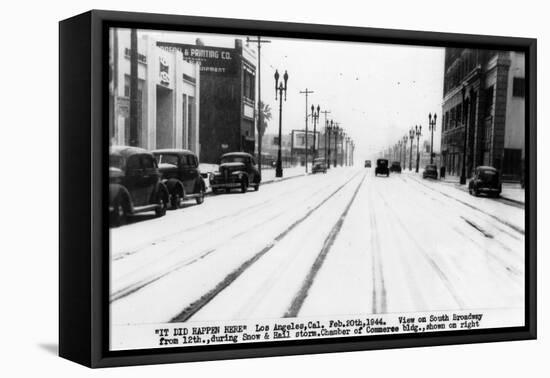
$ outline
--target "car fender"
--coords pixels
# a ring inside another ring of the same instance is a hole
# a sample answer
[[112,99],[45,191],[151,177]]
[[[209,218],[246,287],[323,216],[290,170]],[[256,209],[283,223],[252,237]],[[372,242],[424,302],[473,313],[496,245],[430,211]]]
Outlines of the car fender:
[[170,197],[170,194],[166,185],[162,182],[158,182],[158,183],[152,195],[152,197],[150,203],[155,203],[159,195],[164,195],[165,197],[165,201],[168,201]]
[[132,204],[131,197],[128,191],[123,185],[117,184],[109,184],[109,204],[113,204],[117,198],[123,200],[126,204],[127,208],[126,210],[130,212],[134,209]]
[[178,179],[174,178],[169,179],[161,181],[163,182],[161,183],[165,185],[168,192],[171,195],[178,193],[183,197],[185,194],[184,186],[182,182]]

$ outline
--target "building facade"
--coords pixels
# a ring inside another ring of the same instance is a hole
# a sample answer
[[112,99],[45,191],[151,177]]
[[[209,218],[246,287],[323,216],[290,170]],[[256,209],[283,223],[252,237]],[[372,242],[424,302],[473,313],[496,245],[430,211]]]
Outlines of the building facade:
[[199,120],[200,114],[200,67],[198,63],[184,60],[182,54],[176,51],[168,51],[157,46],[157,40],[146,33],[137,31],[138,60],[137,69],[137,123],[133,126],[130,121],[131,55],[131,29],[111,29],[110,38],[111,65],[110,108],[109,128],[111,144],[122,145],[133,145],[147,149],[172,148],[184,148],[200,154],[199,142],[200,138]]
[[207,46],[198,38],[195,44],[187,44],[168,42],[157,42],[158,46],[167,51],[181,53],[186,62],[200,64],[200,135],[199,140],[201,155],[201,162],[208,163],[217,163],[221,155],[228,152],[241,151],[254,154],[256,129],[255,125],[256,107],[256,52],[243,45],[242,40],[236,38],[234,48]]
[[442,112],[443,116],[441,145],[442,163],[449,175],[461,175],[464,153],[466,158],[465,173],[469,178],[477,165],[490,165],[500,170],[504,179],[519,180],[522,174],[525,154],[525,57],[523,53],[507,51],[497,51],[456,48],[447,48],[445,52],[445,67]]

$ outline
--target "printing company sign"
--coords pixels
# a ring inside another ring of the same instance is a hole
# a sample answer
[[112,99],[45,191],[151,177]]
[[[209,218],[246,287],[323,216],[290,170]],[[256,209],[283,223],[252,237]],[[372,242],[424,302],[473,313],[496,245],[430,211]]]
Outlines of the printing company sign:
[[236,73],[236,68],[235,49],[227,48],[204,46],[198,45],[182,44],[167,42],[157,42],[157,46],[168,51],[179,51],[183,54],[183,59],[190,62],[197,62],[201,64],[201,72],[225,74],[228,73]]

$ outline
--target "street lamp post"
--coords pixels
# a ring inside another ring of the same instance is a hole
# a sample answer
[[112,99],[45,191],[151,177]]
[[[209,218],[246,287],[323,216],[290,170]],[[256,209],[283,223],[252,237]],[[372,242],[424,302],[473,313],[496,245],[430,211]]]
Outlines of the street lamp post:
[[421,128],[423,128],[419,125],[420,126],[415,126],[415,133],[417,140],[417,150],[416,169],[416,173],[420,172],[419,171],[419,161],[420,157],[419,150],[419,138],[422,134],[421,133]]
[[403,169],[407,168],[406,167],[406,158],[407,140],[407,135],[404,135],[402,139],[403,153]]
[[430,152],[430,164],[433,164],[433,159],[434,155],[433,150],[433,134],[435,130],[436,126],[437,113],[436,115],[434,112],[433,119],[431,113],[429,113],[429,129],[431,133]]
[[[312,121],[314,126],[313,143],[313,158],[314,160],[317,156],[316,141],[317,143],[316,136],[316,127],[318,122],[320,110],[320,106],[318,105],[316,109],[313,104],[311,107],[311,113]],[[307,134],[306,137],[307,139]]]
[[333,128],[334,132],[335,139],[335,143],[334,156],[335,154],[334,161],[334,167],[336,168],[338,165],[338,136],[340,132],[340,128],[337,123],[336,126]]
[[279,121],[278,144],[278,151],[276,167],[276,177],[283,177],[282,162],[281,152],[282,146],[281,142],[282,138],[282,110],[283,92],[284,94],[284,98],[286,102],[288,74],[286,71],[283,77],[284,83],[284,87],[282,82],[279,83],[279,74],[277,69],[274,76],[275,80],[276,98],[277,101],[277,90],[279,97],[280,104],[279,111]]
[[412,159],[413,141],[415,136],[415,132],[414,128],[411,128],[409,132],[410,146],[409,167],[409,171],[412,171]]
[[328,141],[328,146],[327,159],[326,157],[327,163],[327,168],[330,169],[331,157],[331,143],[330,138],[331,140],[331,135],[333,128],[333,120],[331,120],[329,125],[327,125]]

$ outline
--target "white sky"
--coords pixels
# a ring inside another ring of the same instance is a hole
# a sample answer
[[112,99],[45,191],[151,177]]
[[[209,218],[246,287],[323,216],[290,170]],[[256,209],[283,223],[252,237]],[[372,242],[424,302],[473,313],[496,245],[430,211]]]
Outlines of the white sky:
[[[279,119],[278,114],[279,104],[275,99],[274,78],[275,68],[282,75],[286,69],[289,75],[287,101],[283,103],[283,133],[305,128],[305,96],[298,93],[307,88],[316,92],[309,95],[309,107],[320,105],[321,110],[331,110],[328,118],[338,122],[356,142],[356,161],[361,161],[396,143],[414,125],[422,125],[423,137],[429,140],[428,123],[428,113],[439,113],[434,138],[434,150],[439,150],[440,118],[443,88],[444,48],[438,48],[396,45],[271,38],[263,36],[273,42],[262,45],[261,58],[262,101],[271,106],[273,116],[266,133],[277,133]],[[242,38],[246,44],[246,36],[222,36],[210,34],[170,33],[154,33],[157,39],[183,43],[194,43],[198,36],[208,46],[233,47],[235,38]],[[320,125],[324,125],[324,116],[321,115]],[[256,43],[249,46],[256,49]]]

